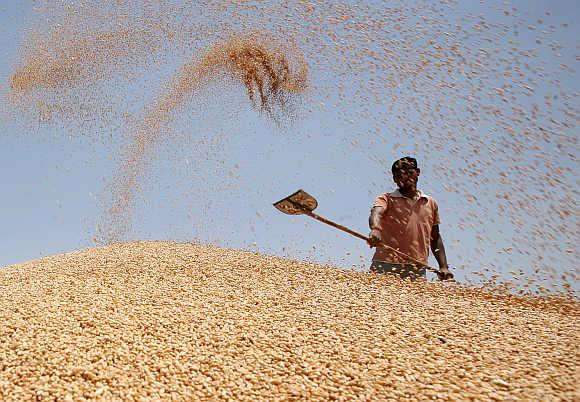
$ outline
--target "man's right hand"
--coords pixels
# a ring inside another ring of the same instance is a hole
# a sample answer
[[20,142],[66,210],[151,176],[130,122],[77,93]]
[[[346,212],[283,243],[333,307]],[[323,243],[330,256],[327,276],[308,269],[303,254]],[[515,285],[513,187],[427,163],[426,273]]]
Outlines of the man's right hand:
[[369,235],[369,238],[367,242],[371,248],[376,247],[382,242],[382,238],[381,233],[379,229],[372,229]]

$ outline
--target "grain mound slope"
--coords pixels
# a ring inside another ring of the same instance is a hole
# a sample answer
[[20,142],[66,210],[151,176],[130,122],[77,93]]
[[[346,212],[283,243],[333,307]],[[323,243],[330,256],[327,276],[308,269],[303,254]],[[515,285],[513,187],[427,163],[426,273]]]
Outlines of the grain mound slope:
[[572,400],[578,397],[578,303],[569,301],[488,295],[475,290],[450,288],[436,284],[409,284],[380,275],[354,272],[252,253],[196,244],[165,242],[133,242],[63,254],[0,269],[0,400],[19,400],[35,398],[55,400],[103,399],[144,399],[325,400],[425,400],[434,397],[450,400]]

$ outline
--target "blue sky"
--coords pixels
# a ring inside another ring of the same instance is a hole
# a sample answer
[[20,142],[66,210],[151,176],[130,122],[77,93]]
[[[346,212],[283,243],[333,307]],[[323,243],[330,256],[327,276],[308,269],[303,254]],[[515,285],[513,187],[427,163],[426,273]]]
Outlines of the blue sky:
[[[407,108],[417,87],[427,82],[404,76],[399,87],[389,89],[372,83],[395,70],[391,65],[358,69],[357,60],[339,60],[336,43],[357,44],[360,31],[334,28],[338,39],[318,34],[308,42],[309,32],[300,32],[302,21],[290,15],[291,25],[280,29],[297,29],[296,40],[310,61],[313,86],[305,98],[297,122],[281,130],[252,108],[241,89],[230,91],[212,83],[188,104],[174,122],[174,138],[160,141],[133,215],[134,227],[127,239],[167,239],[205,242],[365,270],[373,253],[362,241],[305,217],[288,217],[275,210],[270,204],[302,187],[320,201],[317,213],[366,234],[369,207],[376,195],[394,188],[388,170],[392,161],[407,154],[416,156],[423,169],[419,187],[439,200],[448,259],[460,281],[487,266],[507,277],[520,270],[531,277],[537,262],[537,234],[529,244],[524,241],[532,227],[544,227],[554,212],[549,201],[532,205],[536,210],[511,214],[515,204],[498,202],[497,192],[538,193],[544,184],[530,175],[542,175],[547,168],[540,164],[537,171],[521,169],[522,178],[514,177],[517,166],[534,166],[532,152],[510,159],[506,146],[511,138],[499,137],[496,148],[484,146],[495,140],[495,118],[485,109],[473,110],[483,119],[473,132],[456,124],[461,121],[473,122],[459,98],[449,99],[428,136],[420,130],[430,126],[420,108],[438,104],[419,98],[420,107],[412,113]],[[118,167],[115,157],[132,125],[110,125],[104,129],[69,123],[41,124],[12,112],[0,117],[0,180],[4,185],[0,201],[0,266],[93,246],[92,239],[100,215],[97,200]],[[518,22],[517,44],[509,43],[511,32],[502,38],[493,27],[490,35],[455,38],[476,53],[482,48],[497,52],[496,62],[511,45],[521,52],[536,48],[533,58],[521,55],[524,74],[524,60],[543,69],[546,80],[537,82],[536,98],[558,95],[553,79],[570,95],[568,110],[578,111],[578,79],[560,65],[565,64],[577,71],[579,29],[573,18],[580,10],[579,2],[516,1],[511,3],[470,1],[444,7],[450,28],[461,26],[474,33],[473,22],[482,15],[490,24]],[[21,59],[21,52],[32,12],[32,3],[0,2],[0,95],[7,94],[9,78]],[[144,68],[140,80],[110,84],[110,92],[121,98],[132,99],[123,104],[138,111],[149,102],[191,53],[189,48],[168,52],[158,68]],[[545,238],[549,261],[557,273],[578,269],[571,245],[578,241],[577,213],[563,221],[566,226],[551,239]],[[577,170],[577,141],[552,139],[537,142],[539,152],[550,161],[562,156],[559,166]],[[238,26],[260,28],[261,19],[256,11],[221,15],[216,11],[208,11],[195,22],[230,21],[233,32]],[[578,181],[570,171],[561,174],[554,199],[567,187],[574,200],[578,192]],[[479,155],[475,170],[487,166],[486,158],[493,161],[494,168],[466,181],[466,163]],[[272,22],[264,23],[271,30],[288,19],[273,6]],[[572,126],[557,128],[558,135],[577,138],[577,116]],[[478,78],[452,75],[441,78],[466,89],[467,80]],[[482,95],[505,82],[487,77],[482,84]],[[509,115],[506,103],[489,95],[482,104],[496,106]],[[372,36],[364,45],[378,52],[385,51]],[[409,11],[401,24],[412,25],[421,19]],[[564,99],[556,96],[552,111],[562,114]],[[518,98],[510,106],[531,107],[533,100]],[[503,181],[497,176],[501,163],[511,175]],[[326,55],[320,42],[337,40]],[[556,26],[537,43],[540,31],[551,25]],[[557,60],[549,44],[562,44]],[[548,118],[539,117],[546,128],[555,131]],[[517,17],[503,14],[515,7]],[[394,57],[404,57],[405,52],[395,49]],[[213,43],[211,34],[200,45]],[[550,242],[568,243],[557,249]],[[368,17],[368,11],[361,11],[360,19]],[[390,100],[381,104],[373,96]],[[450,141],[448,130],[457,134]],[[479,94],[465,91],[465,97]],[[371,7],[384,7],[379,1]],[[415,47],[426,45],[416,40]],[[514,125],[516,132],[525,126]],[[477,201],[466,200],[472,194]]]

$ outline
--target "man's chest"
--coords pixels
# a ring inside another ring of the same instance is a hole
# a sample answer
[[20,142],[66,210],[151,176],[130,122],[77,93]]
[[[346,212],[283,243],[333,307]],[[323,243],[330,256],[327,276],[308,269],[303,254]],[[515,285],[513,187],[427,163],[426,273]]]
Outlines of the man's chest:
[[415,200],[409,198],[399,197],[392,197],[389,201],[388,207],[383,215],[384,219],[390,224],[399,226],[400,225],[406,226],[411,225],[425,225],[432,226],[433,222],[433,207],[428,199],[422,198]]

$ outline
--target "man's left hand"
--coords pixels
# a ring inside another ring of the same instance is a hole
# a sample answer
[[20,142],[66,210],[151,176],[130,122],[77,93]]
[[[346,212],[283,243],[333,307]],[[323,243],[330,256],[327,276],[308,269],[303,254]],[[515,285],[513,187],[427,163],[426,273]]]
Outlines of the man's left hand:
[[444,267],[440,267],[438,272],[437,273],[438,277],[440,281],[446,281],[453,280],[454,276],[449,270],[447,266],[446,268],[444,265]]

